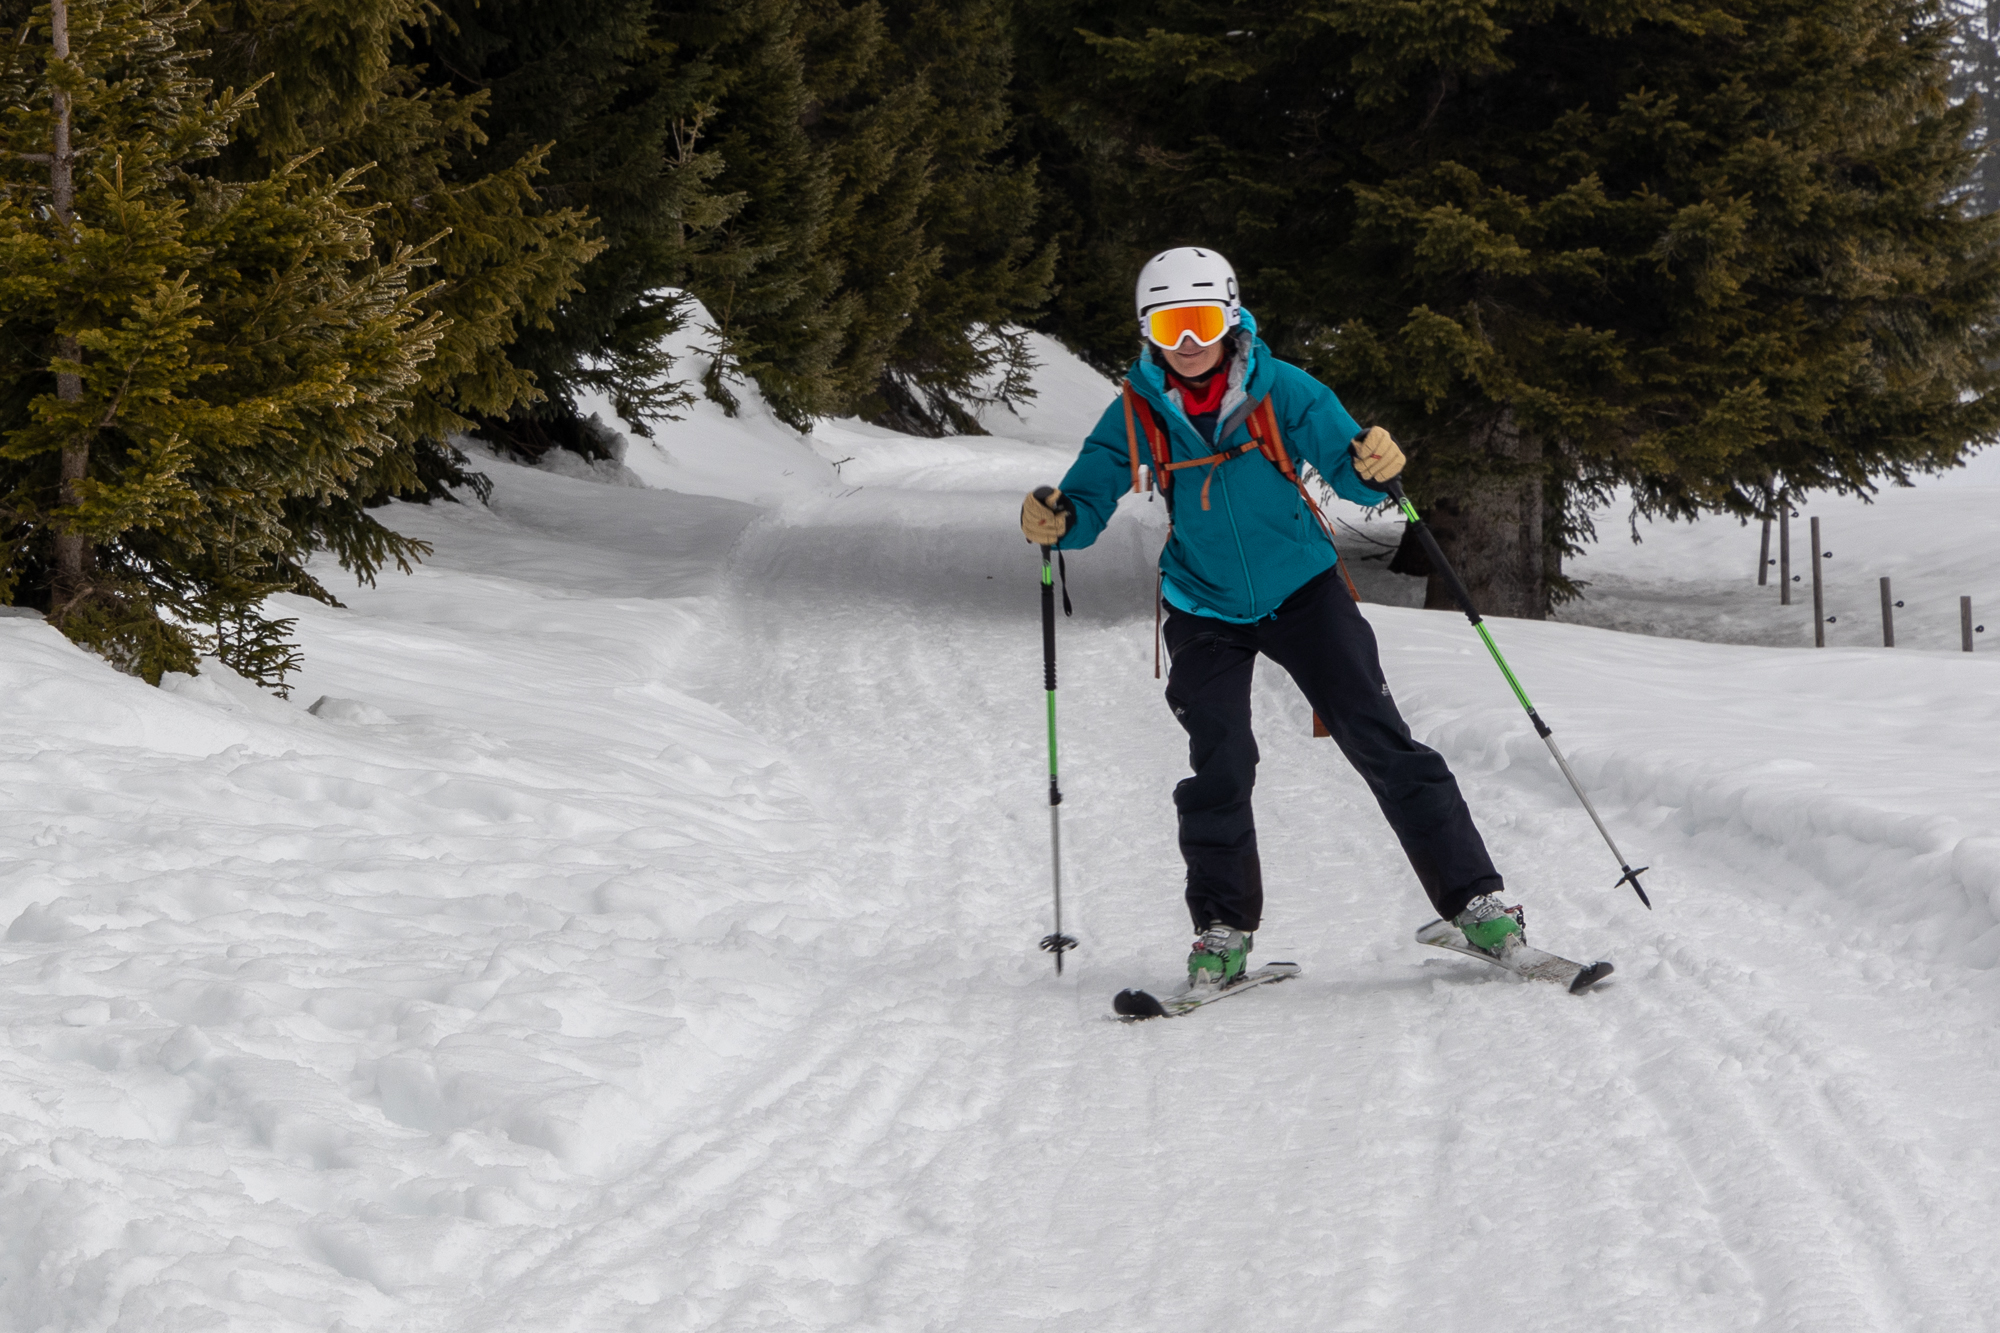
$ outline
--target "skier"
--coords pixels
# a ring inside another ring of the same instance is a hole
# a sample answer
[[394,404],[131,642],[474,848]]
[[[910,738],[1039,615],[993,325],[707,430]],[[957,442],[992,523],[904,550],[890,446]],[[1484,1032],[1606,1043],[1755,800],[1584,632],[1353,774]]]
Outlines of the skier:
[[[1380,504],[1387,496],[1366,483],[1395,479],[1406,458],[1385,429],[1362,430],[1332,392],[1304,370],[1274,358],[1240,299],[1233,268],[1214,251],[1183,247],[1156,254],[1139,275],[1135,300],[1144,342],[1128,378],[1166,440],[1170,537],[1159,558],[1171,665],[1165,699],[1188,734],[1192,773],[1174,788],[1188,905],[1198,937],[1188,960],[1190,987],[1224,987],[1243,974],[1264,903],[1251,800],[1258,754],[1250,719],[1251,670],[1260,652],[1287,671],[1371,789],[1440,918],[1454,923],[1472,946],[1495,955],[1522,930],[1519,909],[1501,905],[1502,882],[1443,757],[1411,738],[1386,685],[1372,631],[1336,574],[1337,555],[1295,485],[1253,443],[1252,418],[1268,395],[1286,449],[1310,462],[1341,496],[1362,505]],[[1123,397],[1108,407],[1058,488],[1041,488],[1024,500],[1020,525],[1029,542],[1073,551],[1093,544],[1133,480],[1134,430]]]

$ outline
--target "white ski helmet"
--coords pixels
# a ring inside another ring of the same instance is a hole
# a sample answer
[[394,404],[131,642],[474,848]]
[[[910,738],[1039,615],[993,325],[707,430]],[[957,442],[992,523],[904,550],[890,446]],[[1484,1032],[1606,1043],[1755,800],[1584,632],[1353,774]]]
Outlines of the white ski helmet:
[[1143,335],[1147,315],[1155,309],[1206,302],[1218,302],[1224,307],[1226,327],[1232,329],[1240,325],[1241,305],[1236,276],[1229,262],[1216,252],[1194,247],[1183,247],[1159,252],[1141,269],[1134,298]]

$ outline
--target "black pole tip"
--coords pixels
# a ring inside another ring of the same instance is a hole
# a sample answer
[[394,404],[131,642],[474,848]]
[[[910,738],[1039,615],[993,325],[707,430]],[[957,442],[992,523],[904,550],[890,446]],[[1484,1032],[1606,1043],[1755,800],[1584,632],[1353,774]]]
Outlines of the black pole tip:
[[1639,876],[1651,867],[1641,867],[1635,870],[1627,865],[1620,865],[1624,873],[1614,886],[1630,883],[1642,903],[1648,910],[1652,910],[1650,899],[1641,885]]
[[1078,947],[1078,942],[1072,937],[1059,933],[1046,936],[1040,941],[1040,949],[1054,954],[1055,968],[1059,978],[1063,973],[1063,954],[1066,950]]

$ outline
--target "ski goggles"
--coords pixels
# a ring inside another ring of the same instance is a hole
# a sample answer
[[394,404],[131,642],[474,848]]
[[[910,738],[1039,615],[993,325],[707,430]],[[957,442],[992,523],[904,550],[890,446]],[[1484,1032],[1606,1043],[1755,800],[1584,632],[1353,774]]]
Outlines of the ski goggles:
[[1227,331],[1228,323],[1225,309],[1221,304],[1203,303],[1152,310],[1144,318],[1147,337],[1155,344],[1169,351],[1178,347],[1184,338],[1192,336],[1198,346],[1207,347],[1221,339]]

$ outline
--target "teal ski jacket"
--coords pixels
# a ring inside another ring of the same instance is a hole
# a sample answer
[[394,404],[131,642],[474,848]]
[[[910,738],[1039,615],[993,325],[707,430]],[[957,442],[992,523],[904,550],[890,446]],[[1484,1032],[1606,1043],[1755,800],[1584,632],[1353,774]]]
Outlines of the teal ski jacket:
[[[1160,556],[1164,596],[1183,611],[1246,624],[1268,617],[1296,589],[1335,566],[1337,554],[1294,486],[1261,454],[1253,450],[1215,466],[1212,482],[1205,467],[1175,471],[1169,497],[1172,533]],[[1227,389],[1216,421],[1215,444],[1202,438],[1156,360],[1144,353],[1133,365],[1129,381],[1152,408],[1167,436],[1173,461],[1198,459],[1251,441],[1245,418],[1268,395],[1295,468],[1308,461],[1342,498],[1372,507],[1387,497],[1363,483],[1354,471],[1351,443],[1361,429],[1333,392],[1304,370],[1276,358],[1256,333],[1255,320],[1246,309],[1234,339]],[[1123,400],[1111,402],[1060,485],[1076,507],[1075,523],[1056,545],[1065,551],[1089,547],[1103,531],[1121,496],[1132,488]],[[1203,482],[1209,481],[1209,508],[1201,507]]]

